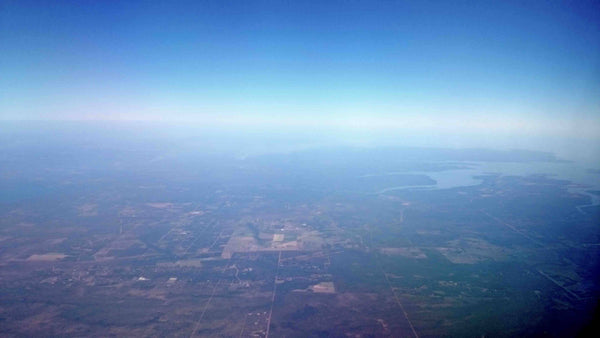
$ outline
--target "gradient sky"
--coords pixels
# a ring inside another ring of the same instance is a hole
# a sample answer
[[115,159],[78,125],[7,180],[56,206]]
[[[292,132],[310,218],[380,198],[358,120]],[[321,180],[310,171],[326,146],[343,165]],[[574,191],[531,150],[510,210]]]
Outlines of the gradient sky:
[[83,120],[161,120],[276,127],[281,126],[429,130],[456,132],[482,131],[600,138],[600,2],[596,1],[191,1],[187,2],[73,1],[0,1],[0,119]]

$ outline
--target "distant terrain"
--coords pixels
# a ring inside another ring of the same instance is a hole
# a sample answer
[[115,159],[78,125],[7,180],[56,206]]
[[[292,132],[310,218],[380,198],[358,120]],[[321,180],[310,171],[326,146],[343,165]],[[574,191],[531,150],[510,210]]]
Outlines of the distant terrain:
[[3,134],[0,174],[0,336],[235,336],[239,337],[378,336],[573,336],[590,323],[600,290],[600,208],[575,188],[594,190],[544,172],[521,175],[499,172],[478,174],[475,184],[438,189],[434,173],[452,173],[477,168],[479,162],[564,163],[552,154],[542,152],[411,148],[362,148],[300,149],[287,153],[222,156],[188,144],[155,145],[148,141],[122,143],[92,133],[75,143],[65,133],[62,142],[39,142],[19,134]]

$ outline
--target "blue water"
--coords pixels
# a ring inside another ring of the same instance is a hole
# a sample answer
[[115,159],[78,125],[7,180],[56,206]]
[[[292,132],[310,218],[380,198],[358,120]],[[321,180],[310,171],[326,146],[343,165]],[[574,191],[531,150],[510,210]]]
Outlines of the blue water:
[[[421,171],[407,172],[410,174],[424,174],[434,179],[437,183],[433,185],[417,186],[396,186],[383,189],[377,193],[384,193],[388,191],[404,189],[446,189],[478,185],[483,181],[477,176],[493,174],[508,176],[526,176],[542,174],[555,179],[570,181],[569,192],[588,196],[591,203],[580,206],[581,208],[596,205],[600,205],[600,196],[587,192],[590,190],[600,190],[600,174],[590,172],[588,167],[576,162],[469,162],[464,164],[468,165],[468,169],[457,169],[433,172],[429,171],[425,172]],[[381,175],[407,174],[406,172],[402,173],[389,172]]]

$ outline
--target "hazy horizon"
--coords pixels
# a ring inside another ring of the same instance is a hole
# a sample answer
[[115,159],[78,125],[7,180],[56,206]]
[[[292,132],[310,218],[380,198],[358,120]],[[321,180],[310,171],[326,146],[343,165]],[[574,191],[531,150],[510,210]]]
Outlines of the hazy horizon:
[[[334,134],[348,142],[354,133],[359,140],[370,134],[390,139],[404,133],[422,145],[517,147],[576,154],[581,143],[600,149],[600,11],[597,1],[504,2],[364,2],[360,1],[302,2],[261,1],[225,4],[221,2],[137,3],[101,3],[4,1],[0,15],[0,70],[0,120],[23,120],[146,121],[272,132],[312,130]],[[600,158],[598,153],[583,150],[586,155]],[[366,142],[382,143],[371,135]]]
[[[596,139],[527,135],[517,133],[489,134],[484,131],[476,133],[459,133],[448,131],[435,131],[388,128],[381,129],[326,126],[303,127],[290,125],[275,126],[271,124],[255,125],[251,128],[234,123],[205,124],[196,122],[120,121],[61,121],[57,120],[43,121],[29,121],[6,121],[0,128],[0,136],[12,135],[22,141],[24,136],[36,131],[60,138],[64,136],[77,143],[75,136],[79,134],[83,138],[92,139],[93,135],[111,135],[116,138],[143,141],[151,143],[164,142],[172,144],[178,141],[183,149],[195,144],[198,148],[214,152],[223,151],[228,154],[243,156],[264,153],[288,152],[297,150],[339,147],[409,147],[463,149],[524,150],[549,152],[564,160],[575,161],[594,169],[600,161],[600,144]],[[96,138],[99,146],[109,138]],[[36,136],[30,136],[29,142],[37,143]]]

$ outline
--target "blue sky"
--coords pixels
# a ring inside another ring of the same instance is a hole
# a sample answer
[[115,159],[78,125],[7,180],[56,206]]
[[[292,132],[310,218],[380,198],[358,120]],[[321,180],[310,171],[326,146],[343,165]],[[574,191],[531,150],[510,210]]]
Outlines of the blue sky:
[[2,1],[0,11],[0,119],[196,121],[200,123],[272,126],[321,127],[414,130],[422,129],[443,132],[472,132],[521,133],[593,138],[600,137],[600,1],[246,1],[132,2],[110,1]]

